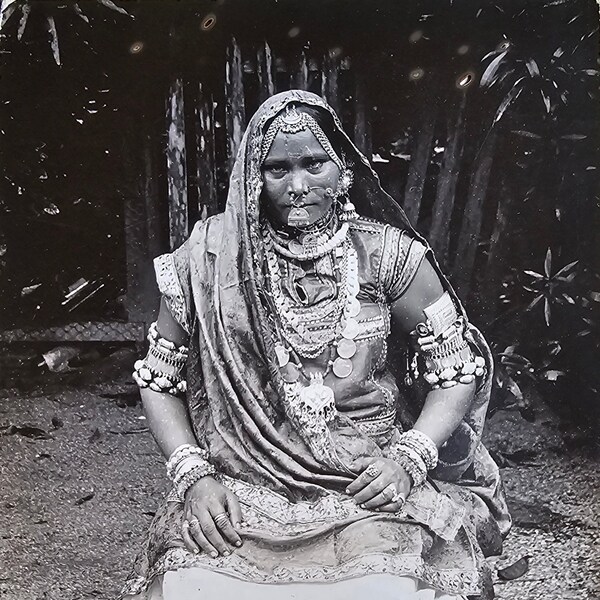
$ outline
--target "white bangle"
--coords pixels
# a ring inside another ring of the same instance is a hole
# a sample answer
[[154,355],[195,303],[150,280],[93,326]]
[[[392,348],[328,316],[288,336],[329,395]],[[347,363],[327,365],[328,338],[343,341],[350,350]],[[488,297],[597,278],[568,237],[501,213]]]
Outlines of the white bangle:
[[176,448],[171,454],[166,464],[167,475],[172,480],[174,477],[180,463],[187,458],[195,455],[205,460],[208,460],[209,454],[206,450],[195,445],[189,444],[183,444]]
[[428,470],[432,470],[437,466],[438,460],[438,451],[436,446],[432,439],[424,433],[418,430],[412,429],[401,434],[397,443],[411,448],[420,455]]

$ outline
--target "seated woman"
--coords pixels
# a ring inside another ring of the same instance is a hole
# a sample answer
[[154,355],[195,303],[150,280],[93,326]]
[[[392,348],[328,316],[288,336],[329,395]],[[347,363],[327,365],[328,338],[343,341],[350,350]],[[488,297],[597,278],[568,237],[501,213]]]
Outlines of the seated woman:
[[381,188],[374,170],[345,134],[334,112],[319,96],[295,90],[272,97],[262,105],[248,126],[233,169],[225,212],[198,224],[180,249],[155,259],[158,284],[163,296],[158,321],[150,328],[148,355],[135,366],[149,425],[166,459],[173,490],[157,514],[122,596],[153,599],[238,597],[285,600],[342,597],[353,600],[377,592],[379,600],[493,597],[493,585],[484,557],[501,551],[502,539],[510,525],[497,468],[480,440],[491,386],[492,364],[487,344],[468,319],[425,242],[411,227],[401,209]]

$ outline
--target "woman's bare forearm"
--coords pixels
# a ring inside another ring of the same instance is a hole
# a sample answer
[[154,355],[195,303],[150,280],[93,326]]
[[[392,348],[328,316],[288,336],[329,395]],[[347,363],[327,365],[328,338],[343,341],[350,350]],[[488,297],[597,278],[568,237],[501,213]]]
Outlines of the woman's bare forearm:
[[414,424],[414,428],[428,435],[439,449],[447,441],[460,423],[471,405],[475,391],[475,382],[468,384],[461,384],[445,389],[434,389],[427,394],[422,411]]
[[142,401],[149,428],[164,456],[168,458],[176,448],[183,444],[198,444],[193,432],[185,403],[182,399],[168,394],[156,392],[145,387],[141,392]]

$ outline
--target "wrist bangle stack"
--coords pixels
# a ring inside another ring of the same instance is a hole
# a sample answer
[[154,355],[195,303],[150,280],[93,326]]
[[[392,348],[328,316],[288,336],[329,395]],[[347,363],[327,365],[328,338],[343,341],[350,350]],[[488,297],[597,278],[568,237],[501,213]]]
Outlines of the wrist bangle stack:
[[204,449],[191,444],[183,444],[175,449],[171,454],[166,464],[167,476],[173,481],[182,462],[186,459],[193,456],[197,456],[205,462],[208,461],[209,453]]
[[168,499],[183,502],[188,489],[203,477],[215,474],[217,469],[208,461],[209,456],[208,452],[200,447],[189,444],[184,444],[176,449],[169,458],[166,465],[167,474],[173,483],[173,489]]
[[423,484],[427,476],[427,470],[421,465],[414,461],[401,449],[390,447],[390,457],[394,459],[408,474],[413,482],[413,487],[418,487]]
[[426,479],[428,471],[433,469],[437,466],[438,460],[438,452],[434,442],[427,435],[420,431],[412,429],[401,434],[400,439],[389,447],[386,453],[388,457],[393,459],[405,469],[413,481],[413,486],[417,487],[423,484]]
[[411,449],[418,453],[425,465],[427,470],[432,470],[437,466],[438,460],[438,451],[436,445],[430,437],[424,433],[415,429],[411,429],[401,434],[400,439],[398,443]]

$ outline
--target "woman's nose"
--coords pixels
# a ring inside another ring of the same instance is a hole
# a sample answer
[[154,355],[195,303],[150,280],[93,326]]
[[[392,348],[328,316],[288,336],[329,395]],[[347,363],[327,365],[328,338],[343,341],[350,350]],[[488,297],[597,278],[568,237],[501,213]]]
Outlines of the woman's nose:
[[303,172],[293,172],[291,178],[289,186],[289,193],[296,196],[307,193],[308,189],[306,181]]

